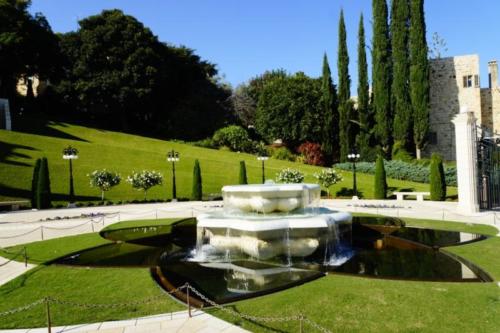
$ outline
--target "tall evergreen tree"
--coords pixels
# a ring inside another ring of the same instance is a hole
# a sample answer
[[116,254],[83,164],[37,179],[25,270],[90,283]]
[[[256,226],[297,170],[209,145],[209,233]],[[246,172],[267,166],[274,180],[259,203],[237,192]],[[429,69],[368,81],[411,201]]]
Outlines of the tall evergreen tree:
[[346,31],[343,10],[340,12],[339,27],[338,63],[337,61],[339,79],[338,90],[339,112],[339,131],[340,153],[340,161],[346,161],[347,155],[350,151],[352,147],[353,141],[351,137],[353,131],[351,123],[351,113],[352,105],[350,102],[350,78],[348,70],[349,60],[346,38]]
[[324,119],[323,126],[323,132],[322,149],[325,155],[327,164],[339,161],[339,144],[338,140],[339,136],[338,131],[338,114],[336,89],[331,78],[331,72],[326,52],[323,58],[321,97],[320,103]]
[[38,181],[41,163],[42,160],[39,157],[36,161],[33,171],[32,181],[31,192],[31,207],[36,209],[37,205],[37,199]]
[[192,200],[201,201],[202,199],[202,181],[200,164],[198,159],[196,159],[195,162],[193,170],[193,179],[192,196]]
[[430,173],[430,196],[431,200],[436,201],[444,201],[446,198],[446,183],[444,170],[443,163],[441,158],[437,153],[433,153],[431,158]]
[[357,109],[359,124],[359,131],[356,138],[356,145],[360,154],[362,159],[365,160],[370,159],[371,152],[370,141],[370,132],[372,127],[370,123],[369,94],[368,69],[366,54],[366,52],[364,21],[362,13],[360,17],[358,36],[358,86],[357,90],[358,96],[358,105]]
[[391,101],[390,95],[391,79],[391,56],[389,32],[388,21],[388,10],[386,0],[373,0],[372,4],[373,8],[373,38],[372,61],[372,76],[373,98],[373,109],[375,113],[375,133],[377,140],[387,157],[390,155],[392,124]]
[[243,184],[248,184],[247,178],[246,167],[245,161],[240,161],[239,179],[239,184],[245,185]]
[[409,72],[408,39],[409,17],[409,5],[408,0],[392,0],[391,17],[391,33],[392,51],[393,79],[391,88],[392,92],[392,104],[394,116],[393,129],[394,140],[399,142],[400,149],[413,149],[413,143],[411,123],[412,122],[411,111],[411,106],[409,92]]
[[36,205],[38,209],[43,209],[51,207],[51,197],[50,180],[48,164],[48,160],[45,156],[41,161],[39,172],[37,189],[36,194]]
[[410,43],[410,90],[411,102],[413,113],[413,132],[417,158],[420,159],[421,155],[421,150],[424,148],[429,128],[429,75],[428,48],[426,40],[426,27],[424,13],[424,0],[411,0],[409,37]]

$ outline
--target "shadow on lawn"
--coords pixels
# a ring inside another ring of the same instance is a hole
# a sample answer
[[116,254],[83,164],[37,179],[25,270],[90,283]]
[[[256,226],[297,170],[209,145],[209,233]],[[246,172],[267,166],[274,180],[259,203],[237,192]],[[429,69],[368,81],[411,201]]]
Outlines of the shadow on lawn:
[[[17,198],[21,198],[29,200],[31,199],[31,191],[25,189],[13,188],[0,183],[0,196]],[[69,201],[69,194],[55,193],[51,193],[51,201]],[[97,196],[86,196],[77,194],[74,198],[75,201],[99,201],[102,199]]]
[[17,144],[7,143],[0,140],[0,163],[11,164],[9,165],[32,167],[32,165],[28,163],[24,162],[16,161],[9,160],[9,158],[15,158],[32,159],[32,157],[26,154],[13,151],[17,149],[22,149],[34,151],[38,149],[31,147]]
[[[345,187],[343,187],[338,191],[336,193],[336,197],[339,198],[351,198],[354,196],[354,192],[352,188],[349,189]],[[358,189],[357,191],[357,195],[359,199],[364,198],[364,196],[363,192]]]

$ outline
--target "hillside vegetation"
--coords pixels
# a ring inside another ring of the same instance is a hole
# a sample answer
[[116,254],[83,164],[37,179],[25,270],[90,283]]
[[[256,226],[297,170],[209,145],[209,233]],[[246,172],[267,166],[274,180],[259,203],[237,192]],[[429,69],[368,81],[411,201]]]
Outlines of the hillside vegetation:
[[[148,199],[166,199],[171,198],[172,175],[171,164],[166,162],[166,152],[173,149],[180,153],[180,162],[176,163],[177,197],[190,197],[191,193],[194,160],[199,159],[202,172],[204,196],[217,195],[223,185],[237,184],[239,174],[239,161],[244,160],[247,164],[248,183],[261,183],[261,165],[254,155],[202,148],[179,142],[167,141],[85,127],[67,123],[26,118],[18,120],[17,130],[11,132],[0,129],[0,201],[30,197],[31,179],[34,164],[37,158],[45,156],[49,159],[50,179],[54,203],[61,203],[67,201],[69,189],[69,170],[68,161],[62,159],[62,150],[69,145],[76,147],[79,151],[79,159],[74,162],[74,170],[75,192],[77,201],[100,201],[100,189],[90,187],[88,174],[97,169],[106,169],[119,172],[122,177],[122,182],[105,194],[106,200],[121,201],[143,200],[143,193],[135,190],[124,180],[131,172],[145,169],[160,171],[164,176],[163,185],[152,188],[148,193]],[[283,168],[290,167],[299,169],[306,174],[305,181],[314,182],[313,174],[321,168],[298,163],[270,159],[266,163],[266,179],[274,179],[277,172]],[[417,183],[395,180],[388,180],[390,190],[405,190],[428,191],[428,184]],[[358,189],[364,198],[373,198],[373,175],[358,174]],[[352,195],[346,190],[352,188],[352,173],[342,170],[344,180],[331,188],[331,194]],[[456,188],[449,188],[449,195],[456,194]]]

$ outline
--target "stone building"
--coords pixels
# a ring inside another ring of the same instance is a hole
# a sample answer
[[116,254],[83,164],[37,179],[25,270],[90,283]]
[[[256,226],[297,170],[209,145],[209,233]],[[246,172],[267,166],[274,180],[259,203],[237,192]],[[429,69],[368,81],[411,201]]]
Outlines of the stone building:
[[479,125],[489,128],[493,132],[500,132],[500,88],[498,84],[498,68],[496,60],[489,62],[489,85],[487,89],[480,87],[479,55],[465,55],[431,60],[430,65],[430,120],[429,143],[424,151],[424,156],[428,157],[434,152],[440,153],[445,160],[455,160],[455,138],[454,127],[451,121],[461,109],[466,108],[474,113]]

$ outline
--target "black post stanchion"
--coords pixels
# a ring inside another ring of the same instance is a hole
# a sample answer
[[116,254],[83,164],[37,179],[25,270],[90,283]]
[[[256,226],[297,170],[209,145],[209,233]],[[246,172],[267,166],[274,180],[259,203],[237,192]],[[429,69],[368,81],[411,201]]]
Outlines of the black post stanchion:
[[46,306],[47,324],[48,333],[51,333],[51,323],[50,306],[50,301],[49,297],[46,297],[45,300]]

